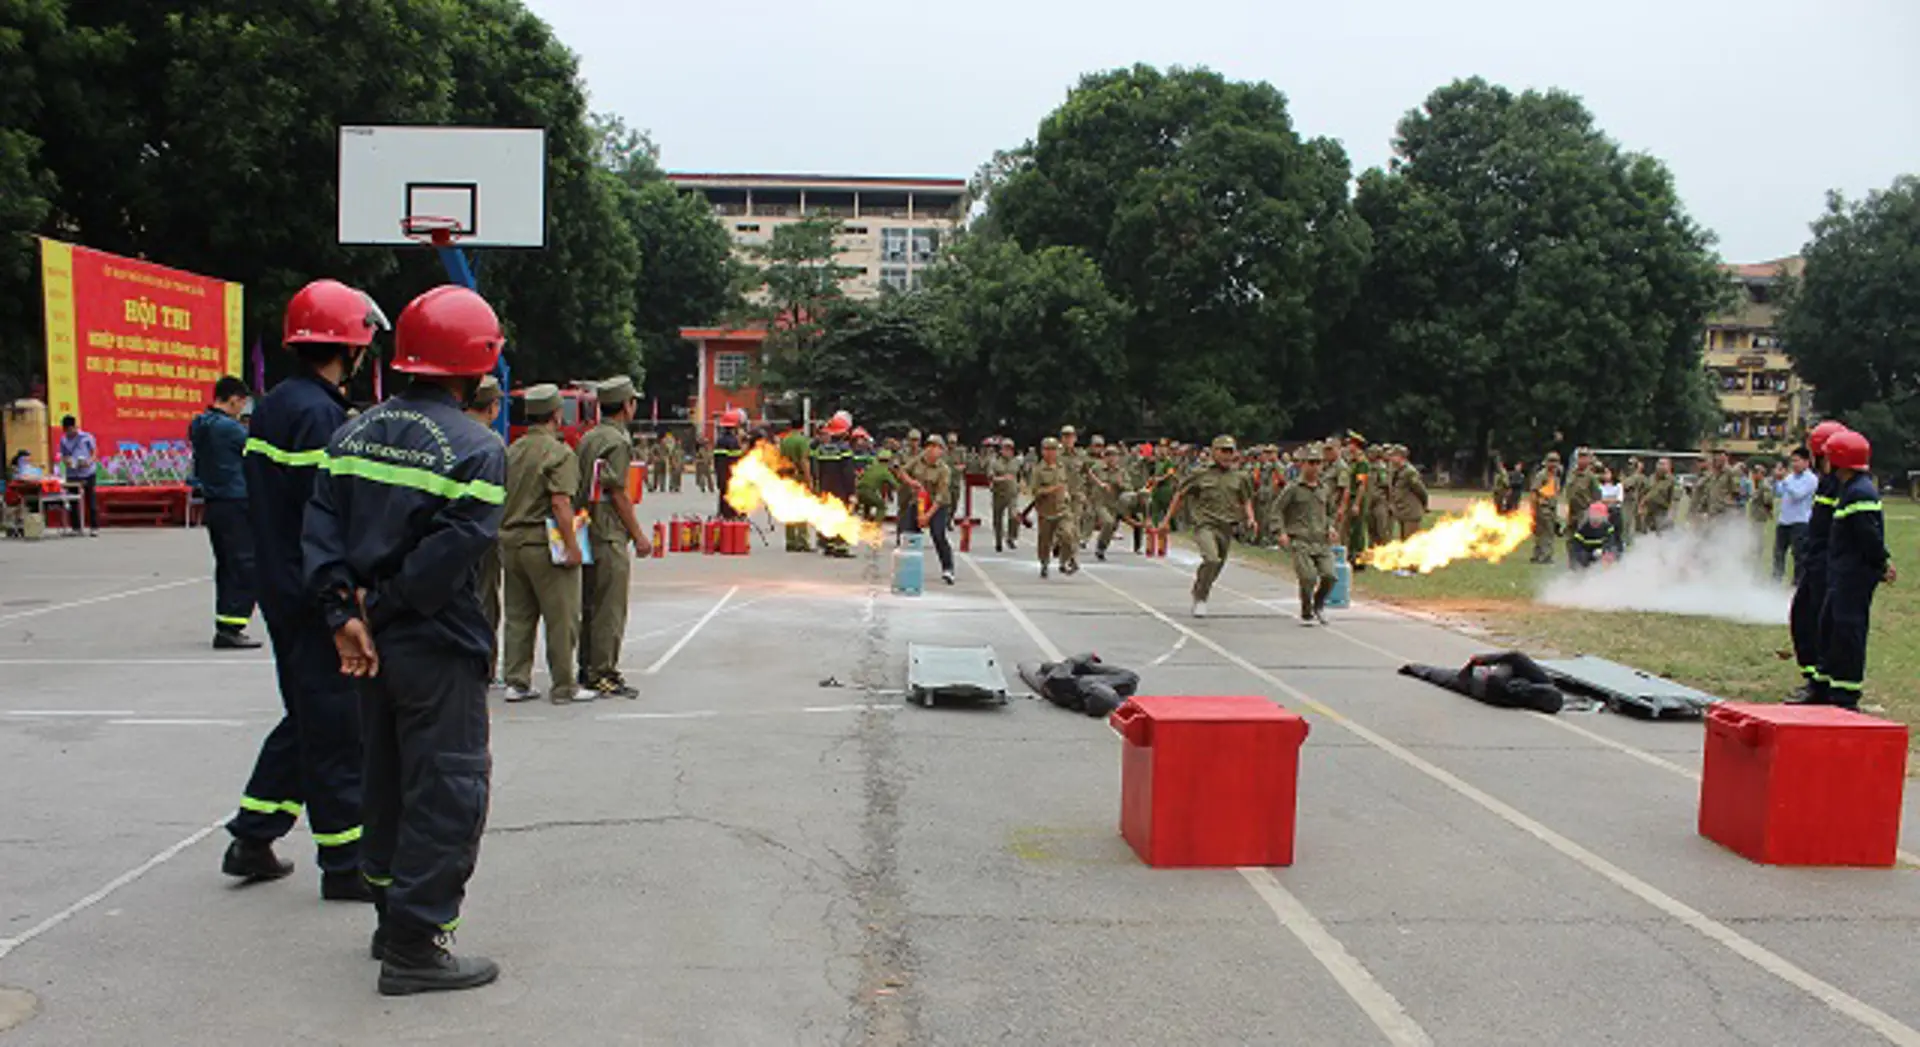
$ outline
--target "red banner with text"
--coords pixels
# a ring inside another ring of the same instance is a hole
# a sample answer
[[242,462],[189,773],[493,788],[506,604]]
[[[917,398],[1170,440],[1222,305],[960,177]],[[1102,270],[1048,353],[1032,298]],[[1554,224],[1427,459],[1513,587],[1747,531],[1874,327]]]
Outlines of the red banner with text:
[[155,442],[184,441],[189,420],[211,401],[213,384],[224,375],[242,376],[242,285],[43,238],[41,245],[48,364],[49,412],[56,444],[60,419],[71,414],[95,437],[101,458],[112,456],[123,443],[152,447]]

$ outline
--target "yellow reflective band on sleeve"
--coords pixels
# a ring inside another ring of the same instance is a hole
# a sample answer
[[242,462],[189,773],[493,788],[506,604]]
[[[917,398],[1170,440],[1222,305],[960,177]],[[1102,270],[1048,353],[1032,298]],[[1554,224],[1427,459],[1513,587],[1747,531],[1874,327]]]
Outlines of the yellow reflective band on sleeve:
[[362,876],[370,885],[383,888],[390,887],[393,883],[393,879],[389,876],[380,876],[363,871]]
[[292,467],[310,467],[319,466],[327,459],[327,451],[323,448],[294,452],[285,451],[258,438],[249,437],[244,446],[243,453],[260,455],[282,465]]
[[493,505],[504,505],[505,487],[482,480],[459,481],[428,470],[376,461],[356,456],[343,455],[328,458],[323,467],[331,474],[357,477],[371,482],[413,489],[450,499],[470,498]]
[[1864,501],[1850,504],[1836,510],[1834,518],[1839,519],[1862,513],[1872,512],[1879,513],[1883,511],[1883,504],[1879,501]]
[[1817,495],[1813,498],[1814,504],[1831,507],[1837,505],[1838,501],[1837,497]]
[[243,795],[238,803],[241,810],[264,814],[284,813],[297,817],[302,813],[302,804],[294,801],[270,801]]
[[247,617],[224,616],[216,615],[216,624],[244,627],[251,623],[251,619]]
[[355,826],[336,833],[322,833],[316,832],[312,834],[315,843],[320,846],[339,846],[355,842],[361,839],[363,827]]

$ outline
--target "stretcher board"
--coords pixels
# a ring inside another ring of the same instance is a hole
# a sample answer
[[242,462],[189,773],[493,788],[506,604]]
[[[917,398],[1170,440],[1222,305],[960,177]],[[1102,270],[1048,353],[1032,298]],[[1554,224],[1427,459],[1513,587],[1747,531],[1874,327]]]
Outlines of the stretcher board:
[[1008,703],[1006,682],[992,646],[950,647],[909,643],[908,651],[907,691],[909,700],[930,708],[938,701],[990,702],[1001,706]]
[[1704,715],[1709,705],[1721,699],[1706,693],[1603,658],[1584,655],[1570,659],[1542,660],[1537,663],[1564,690],[1576,696],[1595,698],[1605,702],[1613,712],[1647,719],[1696,719]]

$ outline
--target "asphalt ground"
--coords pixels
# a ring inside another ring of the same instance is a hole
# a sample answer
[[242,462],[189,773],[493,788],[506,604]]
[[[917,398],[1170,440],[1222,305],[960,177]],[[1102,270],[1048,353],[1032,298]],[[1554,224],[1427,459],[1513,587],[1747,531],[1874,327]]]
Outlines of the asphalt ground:
[[[888,592],[891,550],[844,562],[756,545],[748,558],[673,556],[637,565],[624,666],[642,697],[567,707],[495,704],[493,810],[456,948],[499,959],[502,981],[476,992],[395,1000],[376,995],[365,907],[322,903],[304,824],[281,847],[300,867],[289,880],[237,889],[217,871],[229,813],[279,705],[266,652],[212,652],[207,541],[201,531],[141,531],[0,547],[0,1045],[444,1043],[529,1044],[1920,1044],[1920,871],[1759,867],[1696,835],[1700,726],[1490,709],[1392,672],[1402,660],[1456,664],[1481,647],[1471,638],[1365,605],[1336,614],[1330,629],[1295,624],[1291,581],[1230,565],[1204,622],[1186,617],[1190,562],[1118,556],[1075,577],[1039,580],[1029,550],[963,556],[958,584],[911,598]],[[1012,664],[1086,649],[1142,673],[1145,694],[1261,694],[1306,715],[1295,865],[1284,869],[1149,870],[1117,835],[1120,742],[1106,725],[1025,697]],[[1018,696],[1005,708],[925,710],[902,702],[908,642],[993,645]],[[643,504],[648,519],[704,505],[691,491]]]

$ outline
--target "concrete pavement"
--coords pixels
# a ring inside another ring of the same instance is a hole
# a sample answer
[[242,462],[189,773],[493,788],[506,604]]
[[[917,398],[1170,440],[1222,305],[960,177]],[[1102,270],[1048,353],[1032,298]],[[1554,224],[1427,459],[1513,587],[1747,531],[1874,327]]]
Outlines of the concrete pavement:
[[[756,546],[749,558],[672,557],[639,565],[624,663],[642,698],[562,708],[495,704],[493,810],[458,945],[502,962],[501,983],[472,993],[388,1001],[374,994],[365,910],[320,903],[304,826],[281,847],[301,868],[290,880],[236,890],[217,871],[225,820],[278,705],[269,658],[209,651],[211,590],[204,534],[163,530],[0,548],[0,991],[0,1044],[593,1043],[702,1044],[1920,1044],[1920,870],[1777,870],[1752,865],[1695,835],[1699,727],[1493,710],[1392,674],[1399,661],[1461,662],[1476,642],[1372,607],[1341,613],[1330,630],[1291,622],[1291,582],[1232,565],[1205,621],[1187,619],[1183,566],[1119,555],[1076,578],[1038,579],[1027,552],[967,556],[957,586],[906,599],[886,592],[887,554],[846,563]],[[1264,694],[1308,715],[1296,866],[1273,870],[1154,871],[1141,867],[1117,835],[1118,742],[1104,724],[1022,698],[1006,709],[922,709],[901,703],[907,642],[991,643],[1005,663],[1086,649],[1142,672],[1147,693]],[[691,492],[643,504],[649,519],[696,508]]]

